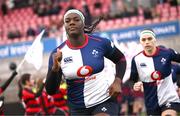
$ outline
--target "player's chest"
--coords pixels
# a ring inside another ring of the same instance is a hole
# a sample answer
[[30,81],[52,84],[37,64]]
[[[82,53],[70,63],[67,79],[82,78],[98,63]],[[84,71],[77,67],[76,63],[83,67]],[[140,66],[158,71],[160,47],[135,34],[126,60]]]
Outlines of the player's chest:
[[89,74],[89,71],[92,74],[100,72],[104,67],[104,54],[102,50],[98,49],[90,49],[85,51],[81,50],[75,50],[63,51],[62,55],[63,55],[61,63],[61,67],[63,72],[65,76],[71,77],[78,76],[77,74],[83,73],[84,74]]
[[146,73],[146,74],[150,73],[150,74],[154,71],[160,71],[162,73],[166,71],[169,66],[170,68],[170,65],[171,63],[169,58],[164,56],[159,56],[155,57],[143,57],[137,60],[136,65],[140,73],[141,72]]

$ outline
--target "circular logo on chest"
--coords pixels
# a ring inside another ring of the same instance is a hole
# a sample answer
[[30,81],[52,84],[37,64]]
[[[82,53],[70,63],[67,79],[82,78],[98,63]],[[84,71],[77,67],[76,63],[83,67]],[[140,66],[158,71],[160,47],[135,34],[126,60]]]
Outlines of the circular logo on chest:
[[161,73],[159,71],[155,71],[151,73],[151,76],[152,80],[160,80],[161,78]]
[[83,66],[79,68],[77,72],[77,75],[80,77],[85,77],[91,75],[93,71],[92,67],[88,66]]

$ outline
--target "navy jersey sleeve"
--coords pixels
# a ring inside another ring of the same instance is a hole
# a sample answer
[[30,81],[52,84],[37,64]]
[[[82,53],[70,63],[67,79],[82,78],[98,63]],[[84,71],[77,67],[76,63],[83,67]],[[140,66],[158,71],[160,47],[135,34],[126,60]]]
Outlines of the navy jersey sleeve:
[[180,74],[180,65],[176,64],[172,64],[171,69],[172,67],[172,76],[173,82],[177,82],[177,78],[179,78]]
[[138,81],[138,73],[135,61],[135,57],[133,57],[131,64],[131,70],[130,77],[130,81],[133,81],[134,83]]
[[106,41],[105,48],[105,57],[109,59],[116,64],[116,77],[120,77],[122,79],[125,73],[126,67],[126,60],[124,54],[118,49],[116,47],[113,42],[107,39]]
[[55,52],[55,50],[53,50],[53,51],[50,55],[48,65],[48,70],[52,70],[51,69],[53,65],[53,55]]
[[180,65],[178,64],[176,64],[176,74],[180,74]]
[[171,55],[171,60],[176,62],[180,63],[180,53],[177,52],[172,49],[169,49],[169,51]]
[[116,47],[113,42],[107,39],[106,39],[105,43],[104,47],[105,45],[105,57],[109,59],[116,64],[119,60],[125,60],[125,57],[123,53],[118,49]]
[[46,78],[45,86],[47,93],[51,95],[54,94],[55,94],[59,87],[61,80],[62,76],[62,72],[61,68],[58,72],[54,72],[52,69],[53,63],[53,55],[56,51],[56,48],[51,54],[49,58],[48,70]]
[[[172,78],[175,79],[173,80],[174,83],[174,80],[177,82],[177,86],[180,88],[180,65],[179,64],[172,64],[172,68],[174,68],[174,70],[176,72],[172,73],[172,75],[176,75]],[[174,77],[176,77],[174,78]]]
[[105,52],[105,58],[106,56],[109,60],[112,56],[113,54],[114,51],[115,53],[115,48],[116,50],[114,43],[111,41],[107,39],[103,39],[105,40],[104,44],[105,42],[104,46]]

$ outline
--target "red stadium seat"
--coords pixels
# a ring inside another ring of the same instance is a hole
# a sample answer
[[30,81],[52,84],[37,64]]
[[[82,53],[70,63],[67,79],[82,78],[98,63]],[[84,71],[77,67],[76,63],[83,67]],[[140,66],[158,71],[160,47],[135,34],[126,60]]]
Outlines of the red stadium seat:
[[170,18],[169,16],[169,21],[174,21],[178,19],[177,16],[171,16]]
[[114,28],[116,29],[121,28],[122,20],[123,19],[116,19],[114,22]]
[[20,42],[20,38],[14,38],[12,41],[12,43],[16,43]]
[[99,24],[98,26],[100,30],[104,31],[105,29],[106,31],[106,21],[102,20]]
[[173,17],[177,17],[178,15],[177,7],[170,7],[170,18],[172,16]]
[[150,19],[146,19],[144,23],[147,25],[148,25],[152,24],[152,20]]
[[124,18],[122,18],[122,22],[121,27],[124,28],[128,27],[130,22],[130,19],[126,17]]
[[163,8],[162,11],[161,16],[164,17],[169,17],[170,16],[169,13],[169,9],[167,8]]
[[160,23],[160,18],[158,17],[156,17],[152,19],[152,23]]
[[169,4],[171,3],[164,3],[163,6],[163,10],[165,8],[169,9],[171,5]]
[[167,22],[169,20],[168,17],[161,17],[161,22]]
[[130,16],[130,21],[129,25],[132,26],[136,26],[138,21],[138,17],[134,16],[132,16],[131,18]]

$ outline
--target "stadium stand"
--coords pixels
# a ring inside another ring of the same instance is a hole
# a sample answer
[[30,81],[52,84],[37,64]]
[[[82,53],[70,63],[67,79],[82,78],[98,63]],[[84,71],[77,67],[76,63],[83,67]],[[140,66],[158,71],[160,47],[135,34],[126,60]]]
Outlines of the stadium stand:
[[[54,21],[57,21],[56,25],[60,25],[62,20],[62,16],[65,11],[69,8],[76,8],[82,10],[82,6],[83,5],[79,4],[83,0],[77,1],[79,0],[72,0],[68,1],[56,2],[54,6],[61,8],[55,13],[50,15],[50,13],[45,15],[44,16],[38,15],[36,11],[34,11],[34,5],[25,5],[29,7],[17,8],[15,8],[8,11],[6,15],[4,15],[1,11],[0,16],[0,23],[2,28],[0,30],[1,41],[0,44],[6,44],[19,42],[27,40],[27,41],[31,40],[33,40],[28,38],[26,33],[30,27],[34,29],[37,35],[39,29],[42,25],[43,27],[44,28],[49,29]],[[140,6],[136,9],[138,9],[138,14],[135,16],[132,15],[128,16],[120,16],[120,18],[116,18],[112,17],[109,16],[109,12],[111,12],[111,5],[112,1],[110,0],[102,1],[104,0],[87,0],[87,3],[89,7],[91,13],[94,18],[95,18],[101,15],[106,15],[108,14],[107,18],[104,23],[99,24],[98,28],[103,31],[105,30],[121,28],[125,28],[127,27],[140,25],[171,21],[178,19],[180,16],[180,6],[171,6],[170,3],[157,4],[149,13],[152,14],[154,10],[156,13],[152,18],[148,19],[145,16],[145,10],[144,8]],[[46,4],[40,4],[37,7],[38,10],[45,7],[46,9]],[[108,25],[105,29],[103,25]],[[122,23],[118,23],[121,19]],[[123,3],[121,6],[125,6]],[[59,29],[62,26],[58,26]],[[11,33],[12,37],[10,36],[8,37]]]

